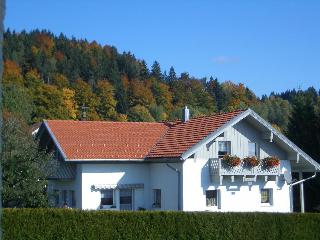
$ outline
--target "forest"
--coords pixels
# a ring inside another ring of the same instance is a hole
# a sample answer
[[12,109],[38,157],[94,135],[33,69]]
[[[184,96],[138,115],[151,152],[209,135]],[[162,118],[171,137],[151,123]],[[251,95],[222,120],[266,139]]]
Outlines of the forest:
[[[4,61],[3,84],[4,140],[11,143],[4,146],[4,152],[13,147],[16,140],[13,136],[19,136],[25,138],[25,133],[32,124],[40,122],[44,119],[75,119],[118,121],[172,121],[180,119],[182,106],[188,106],[191,111],[191,118],[220,112],[251,108],[272,124],[316,160],[320,160],[320,91],[311,86],[307,90],[292,89],[279,93],[272,93],[258,98],[251,90],[243,84],[230,81],[221,82],[216,78],[200,78],[191,76],[186,72],[177,75],[173,66],[168,69],[162,69],[159,62],[155,61],[149,69],[145,61],[137,58],[130,52],[119,53],[115,46],[103,45],[82,39],[69,38],[62,34],[57,36],[47,30],[40,30],[15,32],[8,29],[4,34],[4,43],[3,47]],[[320,195],[309,199],[310,206],[320,201]],[[23,129],[19,132],[12,127],[13,123]],[[314,183],[310,188],[314,191],[320,184]],[[24,145],[19,149],[32,149]],[[4,199],[11,198],[5,195]]]

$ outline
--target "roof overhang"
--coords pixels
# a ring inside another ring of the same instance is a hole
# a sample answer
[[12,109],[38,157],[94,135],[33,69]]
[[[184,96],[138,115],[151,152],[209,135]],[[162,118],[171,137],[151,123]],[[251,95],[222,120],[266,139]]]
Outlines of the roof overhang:
[[300,167],[303,171],[320,171],[320,165],[313,159],[285,136],[277,130],[270,124],[261,117],[250,108],[232,119],[210,134],[202,140],[190,148],[181,155],[184,160],[188,158],[196,152],[202,146],[212,141],[220,135],[229,127],[233,126],[245,118],[249,118],[249,119],[270,132],[270,134],[278,143],[283,145],[295,153],[296,153],[296,162],[292,166],[297,168],[292,171],[298,171]]

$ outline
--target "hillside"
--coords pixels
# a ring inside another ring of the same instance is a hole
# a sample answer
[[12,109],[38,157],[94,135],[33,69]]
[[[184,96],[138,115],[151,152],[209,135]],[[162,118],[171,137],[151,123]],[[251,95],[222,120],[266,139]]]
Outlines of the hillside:
[[[30,124],[46,119],[82,119],[85,111],[87,120],[138,121],[161,121],[178,119],[181,115],[181,108],[186,105],[191,109],[192,116],[196,116],[251,107],[280,130],[290,136],[299,143],[301,139],[295,131],[301,127],[301,122],[311,122],[307,119],[298,119],[299,113],[305,111],[304,118],[316,119],[319,114],[319,92],[312,87],[304,91],[289,90],[278,94],[273,93],[269,96],[264,96],[260,99],[248,88],[242,84],[236,84],[230,81],[221,83],[216,79],[196,78],[185,72],[177,76],[173,67],[164,72],[156,60],[149,70],[145,61],[138,59],[130,52],[119,53],[115,47],[73,38],[69,39],[62,34],[56,36],[48,31],[16,32],[7,30],[4,35],[4,103],[5,111],[14,113]],[[309,125],[310,133],[315,131]],[[299,145],[304,146],[304,142]]]

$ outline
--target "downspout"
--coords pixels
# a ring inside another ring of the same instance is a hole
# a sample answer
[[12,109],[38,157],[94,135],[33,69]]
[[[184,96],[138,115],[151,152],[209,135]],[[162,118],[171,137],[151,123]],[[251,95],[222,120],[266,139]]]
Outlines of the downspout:
[[181,172],[177,169],[167,163],[166,165],[172,170],[176,172],[178,176],[178,210],[181,210],[181,188],[180,190],[181,186]]
[[296,182],[290,184],[289,186],[291,187],[295,185],[300,184],[309,180],[316,177],[317,173],[316,171],[314,174],[314,175],[311,176],[305,179],[300,180]]
[[[289,184],[289,188],[290,190],[288,191],[292,192],[292,187],[298,184],[302,184],[307,181],[316,177],[317,176],[317,172],[316,171],[313,175],[307,178],[299,180],[299,181]],[[302,191],[302,195],[300,191],[300,198],[301,208],[301,212],[303,213],[305,212],[304,207],[304,198],[303,193]],[[292,208],[293,210],[293,205]]]

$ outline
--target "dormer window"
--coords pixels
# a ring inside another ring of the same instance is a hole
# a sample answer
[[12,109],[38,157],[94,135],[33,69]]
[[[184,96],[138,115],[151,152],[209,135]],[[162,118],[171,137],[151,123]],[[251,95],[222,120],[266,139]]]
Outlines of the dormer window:
[[229,141],[219,141],[218,144],[218,157],[221,158],[225,155],[227,155],[231,154],[231,142]]

